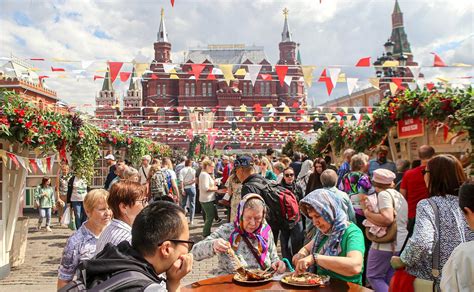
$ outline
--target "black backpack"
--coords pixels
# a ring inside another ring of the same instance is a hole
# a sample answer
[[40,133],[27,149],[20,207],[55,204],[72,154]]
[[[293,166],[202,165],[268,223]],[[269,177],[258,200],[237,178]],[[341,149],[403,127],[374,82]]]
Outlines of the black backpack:
[[169,192],[169,190],[166,178],[166,174],[162,170],[158,170],[152,177],[150,181],[150,188],[151,198],[157,200],[165,196],[168,196]]
[[268,219],[270,225],[276,224],[279,227],[292,229],[300,220],[301,216],[300,214],[298,201],[295,195],[291,191],[272,181],[262,181],[258,182],[254,181],[249,182],[249,184],[254,186],[261,190],[260,194],[264,200],[269,210]]
[[107,291],[115,291],[128,289],[135,288],[139,286],[146,287],[156,282],[154,281],[142,273],[135,271],[124,271],[116,274],[104,281],[88,289],[87,289],[83,279],[81,277],[68,283],[67,285],[58,290],[58,292],[71,292],[88,291],[92,292]]

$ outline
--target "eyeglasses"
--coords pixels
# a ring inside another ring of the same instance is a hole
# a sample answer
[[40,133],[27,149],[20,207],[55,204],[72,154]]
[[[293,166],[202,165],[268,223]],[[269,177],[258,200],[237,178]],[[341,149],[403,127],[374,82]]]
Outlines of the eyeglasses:
[[185,240],[173,239],[169,239],[164,241],[157,245],[160,246],[165,242],[168,241],[178,244],[179,243],[186,243],[188,247],[188,251],[191,250],[195,243],[194,241]]
[[148,206],[148,200],[149,199],[145,198],[140,200],[135,200],[135,202],[140,202],[144,208],[147,204]]
[[294,174],[292,173],[288,173],[290,174],[284,174],[285,177],[294,177]]
[[421,172],[424,177],[426,174],[426,173],[430,173],[430,171],[425,169],[424,168]]

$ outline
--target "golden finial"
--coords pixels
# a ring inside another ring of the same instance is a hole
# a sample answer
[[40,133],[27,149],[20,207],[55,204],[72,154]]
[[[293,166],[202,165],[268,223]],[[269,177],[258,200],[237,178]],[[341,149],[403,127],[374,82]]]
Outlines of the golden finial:
[[286,20],[288,17],[289,10],[286,8],[283,9],[283,14],[285,17]]
[[161,16],[163,19],[164,15],[164,8],[161,8]]

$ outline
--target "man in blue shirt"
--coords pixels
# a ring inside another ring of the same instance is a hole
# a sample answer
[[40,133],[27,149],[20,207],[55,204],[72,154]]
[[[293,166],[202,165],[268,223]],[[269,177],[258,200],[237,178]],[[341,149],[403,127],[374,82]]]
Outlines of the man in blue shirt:
[[387,169],[393,172],[393,173],[397,173],[396,165],[394,162],[387,159],[387,156],[389,152],[389,148],[388,147],[384,145],[380,145],[377,149],[376,153],[377,157],[369,161],[369,176],[372,178],[374,170],[382,168],[383,169]]
[[344,160],[343,164],[340,166],[337,172],[338,178],[337,185],[338,187],[340,183],[345,174],[349,173],[351,171],[350,166],[350,162],[352,157],[355,153],[355,150],[349,148],[345,150],[343,154]]

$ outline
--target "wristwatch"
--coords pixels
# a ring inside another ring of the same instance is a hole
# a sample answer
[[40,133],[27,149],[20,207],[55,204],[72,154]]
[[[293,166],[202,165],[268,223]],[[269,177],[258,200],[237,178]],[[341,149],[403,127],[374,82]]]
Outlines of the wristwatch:
[[319,253],[313,253],[314,266],[315,265],[319,264],[318,263],[318,261]]

